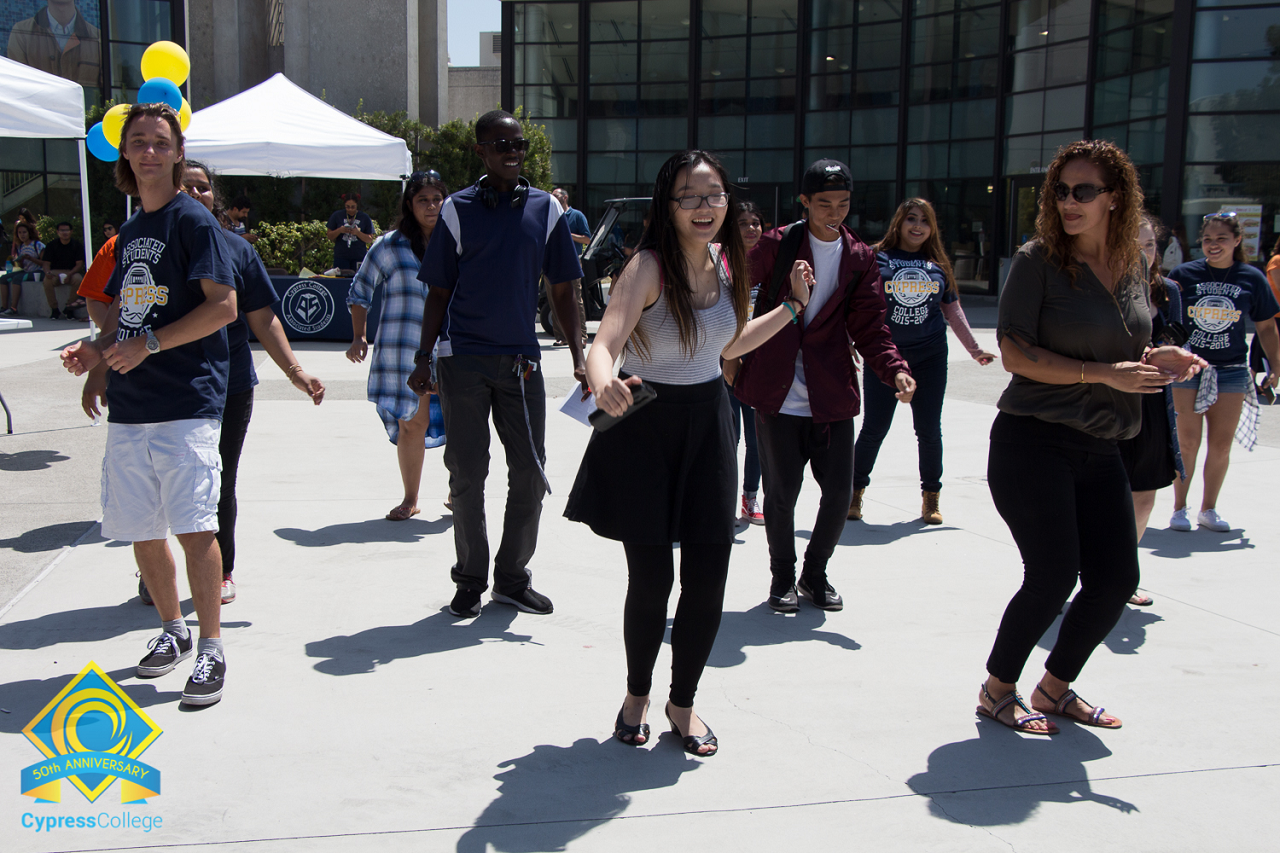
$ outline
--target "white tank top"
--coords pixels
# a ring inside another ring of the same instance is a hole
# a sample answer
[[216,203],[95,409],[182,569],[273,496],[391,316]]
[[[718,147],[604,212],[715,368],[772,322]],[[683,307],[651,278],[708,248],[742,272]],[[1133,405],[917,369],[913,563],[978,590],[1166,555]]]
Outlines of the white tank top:
[[649,351],[647,357],[642,356],[629,339],[625,348],[621,371],[659,383],[681,385],[701,384],[721,376],[720,354],[732,339],[737,329],[731,294],[732,284],[727,269],[727,263],[720,254],[719,246],[709,247],[716,262],[719,290],[717,301],[706,309],[695,309],[694,318],[698,332],[696,347],[692,354],[686,354],[681,345],[678,327],[668,309],[663,286],[657,300],[643,311],[637,325],[647,336]]

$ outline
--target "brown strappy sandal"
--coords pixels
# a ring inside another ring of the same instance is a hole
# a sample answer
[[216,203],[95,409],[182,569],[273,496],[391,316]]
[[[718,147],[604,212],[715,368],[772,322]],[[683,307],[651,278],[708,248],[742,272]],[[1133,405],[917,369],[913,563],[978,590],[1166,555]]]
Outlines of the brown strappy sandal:
[[[1070,719],[1075,722],[1088,726],[1111,729],[1117,729],[1122,727],[1122,721],[1117,718],[1103,714],[1105,709],[1101,706],[1094,706],[1081,698],[1074,690],[1068,689],[1059,699],[1055,699],[1038,683],[1035,689],[1053,705],[1053,709],[1047,712]],[[1087,716],[1081,717],[1073,713],[1068,713],[1066,709],[1077,700],[1093,709]],[[1104,722],[1104,716],[1111,721]]]
[[[1053,735],[1061,730],[1042,713],[1033,711],[1024,701],[1015,688],[997,702],[990,694],[983,683],[980,688],[980,699],[993,705],[989,711],[983,703],[976,708],[976,713],[990,718],[1018,732],[1036,735]],[[1026,714],[1018,716],[1017,711],[1013,713],[1014,720],[1011,724],[1000,718],[999,714],[1013,703]],[[1040,730],[1028,727],[1030,723],[1045,721],[1049,727],[1045,730]]]

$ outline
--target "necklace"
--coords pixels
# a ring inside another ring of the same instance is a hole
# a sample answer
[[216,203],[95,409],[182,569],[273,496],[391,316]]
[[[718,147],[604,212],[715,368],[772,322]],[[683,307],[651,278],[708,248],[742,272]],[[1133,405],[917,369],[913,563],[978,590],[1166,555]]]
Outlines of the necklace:
[[1217,279],[1212,271],[1215,268],[1206,260],[1206,271],[1208,272],[1211,283],[1221,284],[1225,284],[1226,281],[1235,265],[1234,259],[1231,265],[1224,269],[1224,274],[1221,280]]

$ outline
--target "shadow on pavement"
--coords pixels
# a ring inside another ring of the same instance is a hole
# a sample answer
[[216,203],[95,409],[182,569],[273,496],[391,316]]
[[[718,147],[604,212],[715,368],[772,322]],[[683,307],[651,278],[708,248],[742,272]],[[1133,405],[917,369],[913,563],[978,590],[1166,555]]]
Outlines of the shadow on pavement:
[[432,521],[417,517],[399,522],[377,519],[331,525],[313,531],[295,528],[279,528],[274,531],[278,537],[304,547],[322,547],[338,544],[362,544],[384,542],[392,542],[410,544],[421,541],[424,536],[443,533],[451,529],[453,522],[451,514]]
[[64,455],[57,451],[47,450],[29,450],[11,454],[0,452],[0,470],[7,471],[35,471],[49,469],[53,463],[69,460],[71,457]]
[[1148,550],[1155,556],[1174,559],[1188,558],[1198,553],[1223,552],[1254,549],[1256,547],[1244,534],[1244,530],[1234,530],[1220,533],[1206,530],[1199,530],[1184,532],[1162,529],[1147,528],[1141,541],[1140,548]]
[[[56,550],[77,541],[90,527],[98,523],[94,520],[61,523],[31,530],[9,539],[0,539],[0,549],[8,548],[21,553],[36,553]],[[100,535],[88,537],[79,544],[92,544],[103,541]]]
[[[1136,654],[1146,640],[1146,627],[1165,620],[1149,610],[1126,606],[1117,624],[1103,640],[1103,645],[1112,652],[1118,654]],[[1063,617],[1061,613],[1036,644],[1040,648],[1047,651],[1052,649],[1057,640]],[[1070,603],[1064,606],[1064,613]]]
[[517,613],[514,607],[496,605],[487,607],[474,620],[460,620],[443,610],[410,625],[380,626],[349,636],[341,635],[305,644],[305,654],[312,658],[326,658],[314,665],[314,669],[325,674],[340,676],[373,672],[377,666],[401,659],[456,650],[478,645],[490,640],[523,643],[532,642],[532,635],[514,634],[508,630]]
[[964,825],[991,826],[1018,824],[1033,816],[1042,803],[1095,803],[1126,813],[1138,811],[1136,804],[1092,791],[1085,762],[1106,758],[1112,754],[1099,737],[1086,728],[1055,718],[1063,731],[1053,737],[1021,735],[992,720],[982,719],[977,722],[977,738],[943,745],[929,754],[927,770],[906,780],[909,787],[918,794],[929,796],[931,816]]
[[958,530],[958,528],[941,525],[930,525],[918,519],[886,525],[870,524],[864,521],[847,521],[838,544],[842,546],[879,545],[887,545],[909,536]]
[[[71,661],[80,667],[73,672],[43,680],[35,679],[4,684],[0,684],[0,707],[9,713],[0,713],[0,733],[17,734],[42,711],[89,661],[87,656],[83,661]],[[157,679],[136,679],[136,668],[132,665],[106,673],[140,708],[179,701],[185,684],[186,676]],[[156,688],[161,684],[175,688],[164,692]]]
[[[128,600],[120,604],[79,609],[52,613],[31,619],[0,624],[0,649],[13,650],[31,650],[51,647],[63,643],[90,643],[99,642],[135,631],[160,630],[160,624],[154,607],[141,604],[135,591]],[[198,629],[192,601],[188,598],[180,601],[180,607],[189,627],[194,631]],[[220,625],[224,628],[243,628],[253,624],[247,621],[231,621],[223,619]],[[139,646],[138,657],[142,657],[145,649]]]
[[527,853],[562,850],[603,822],[620,816],[631,804],[630,792],[659,789],[675,785],[683,774],[697,769],[701,763],[680,751],[676,736],[668,732],[651,749],[630,747],[611,739],[601,742],[585,737],[568,747],[537,745],[530,754],[503,762],[499,767],[507,769],[493,777],[500,782],[498,798],[489,804],[455,846],[458,853],[484,853],[490,849],[504,853]]
[[[800,612],[793,614],[774,613],[765,602],[744,612],[725,612],[708,663],[710,667],[725,668],[740,665],[747,660],[747,647],[762,647],[786,643],[816,641],[823,642],[851,651],[862,649],[859,643],[840,633],[818,630],[824,625],[827,614],[801,601]],[[670,642],[669,631],[666,641]]]

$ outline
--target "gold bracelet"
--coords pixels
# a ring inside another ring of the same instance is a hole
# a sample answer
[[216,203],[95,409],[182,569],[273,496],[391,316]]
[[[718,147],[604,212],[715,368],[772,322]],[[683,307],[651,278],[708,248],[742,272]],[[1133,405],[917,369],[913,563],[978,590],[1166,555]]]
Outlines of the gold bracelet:
[[1076,384],[1086,384],[1085,373],[1085,366],[1086,362],[1082,360],[1081,368],[1080,373],[1080,381]]
[[295,363],[286,369],[285,373],[288,378],[292,379],[297,372],[302,372],[303,368],[300,364]]

